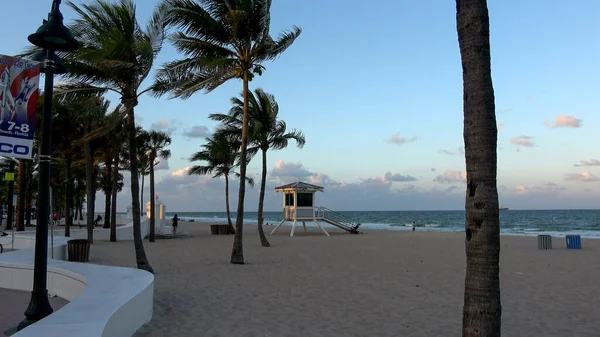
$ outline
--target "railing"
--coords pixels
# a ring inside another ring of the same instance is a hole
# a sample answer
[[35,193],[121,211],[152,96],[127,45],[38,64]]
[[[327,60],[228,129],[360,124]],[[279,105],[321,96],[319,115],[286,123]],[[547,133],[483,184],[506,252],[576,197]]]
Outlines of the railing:
[[315,210],[317,218],[322,218],[327,219],[340,224],[347,228],[350,233],[356,234],[360,233],[357,231],[361,224],[350,218],[342,214],[329,209],[324,207],[320,207]]

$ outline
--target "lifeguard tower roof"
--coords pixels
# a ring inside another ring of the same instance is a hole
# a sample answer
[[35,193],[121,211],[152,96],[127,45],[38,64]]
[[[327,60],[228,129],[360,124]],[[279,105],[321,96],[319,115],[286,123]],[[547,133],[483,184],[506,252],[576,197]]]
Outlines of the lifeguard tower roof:
[[310,184],[303,182],[295,182],[289,184],[283,185],[275,188],[275,192],[290,191],[314,192],[321,191],[319,192],[324,192],[324,187],[319,186]]

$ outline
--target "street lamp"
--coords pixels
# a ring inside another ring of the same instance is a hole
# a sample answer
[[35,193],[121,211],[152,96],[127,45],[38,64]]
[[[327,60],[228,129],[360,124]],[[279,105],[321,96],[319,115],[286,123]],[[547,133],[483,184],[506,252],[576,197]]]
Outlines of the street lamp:
[[44,62],[45,77],[44,96],[44,105],[42,123],[39,163],[38,214],[36,228],[36,234],[33,281],[33,289],[28,307],[24,313],[26,317],[19,325],[17,329],[21,330],[51,314],[53,310],[49,303],[47,289],[48,228],[50,197],[49,193],[50,179],[51,145],[53,84],[55,63],[55,51],[61,51],[66,52],[75,50],[79,47],[79,43],[63,23],[63,16],[59,10],[61,0],[54,0],[47,18],[34,34],[29,35],[28,40],[33,44],[46,50],[46,58]]

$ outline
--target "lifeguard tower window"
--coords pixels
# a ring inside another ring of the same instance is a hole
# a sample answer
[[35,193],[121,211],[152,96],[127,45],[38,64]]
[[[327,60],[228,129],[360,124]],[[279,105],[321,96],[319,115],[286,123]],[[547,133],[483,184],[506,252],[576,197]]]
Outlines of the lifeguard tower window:
[[297,193],[297,207],[313,207],[313,193]]
[[285,195],[285,206],[294,206],[294,195],[290,193],[286,194]]

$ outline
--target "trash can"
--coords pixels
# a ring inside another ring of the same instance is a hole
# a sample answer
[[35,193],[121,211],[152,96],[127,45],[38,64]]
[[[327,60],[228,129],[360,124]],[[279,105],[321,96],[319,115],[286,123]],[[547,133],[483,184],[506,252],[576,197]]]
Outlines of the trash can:
[[210,225],[211,234],[213,235],[217,235],[219,234],[219,230],[218,225]]
[[543,250],[553,249],[552,248],[552,237],[549,235],[538,235],[538,249]]
[[229,227],[228,225],[219,225],[219,230],[218,228],[219,235],[226,235],[230,234]]
[[89,262],[90,249],[91,243],[86,239],[74,239],[67,242],[68,254],[68,261],[77,262]]

